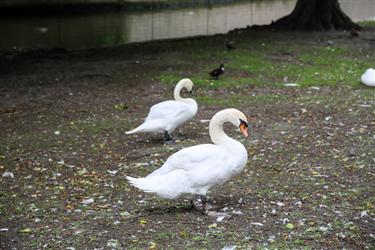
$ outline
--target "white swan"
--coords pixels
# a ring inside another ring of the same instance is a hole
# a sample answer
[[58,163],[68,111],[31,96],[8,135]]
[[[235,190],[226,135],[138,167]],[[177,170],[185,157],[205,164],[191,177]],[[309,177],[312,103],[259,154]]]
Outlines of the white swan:
[[[209,132],[211,140],[215,144],[203,144],[185,148],[171,155],[161,167],[144,178],[140,178],[126,177],[132,185],[146,192],[154,193],[160,197],[167,199],[176,199],[181,198],[190,199],[194,199],[196,195],[205,196],[208,190],[215,185],[221,184],[228,180],[233,176],[241,172],[247,163],[247,152],[244,146],[239,142],[228,136],[223,130],[223,124],[229,122],[240,128],[241,132],[247,137],[248,136],[247,127],[247,120],[244,114],[236,109],[225,109],[215,114],[212,118],[209,124]],[[202,203],[206,201],[202,199]]]
[[179,81],[176,85],[174,91],[174,100],[165,101],[154,105],[151,107],[148,115],[145,120],[143,124],[132,130],[125,133],[130,134],[142,132],[149,132],[164,133],[165,139],[166,141],[170,141],[172,139],[170,135],[178,126],[193,118],[197,112],[198,106],[195,100],[191,98],[182,98],[180,95],[181,90],[185,87],[188,91],[192,91],[193,86],[193,82],[189,79],[186,78]]
[[370,68],[365,71],[365,72],[361,77],[361,79],[362,83],[368,86],[375,87],[375,70],[371,68]]

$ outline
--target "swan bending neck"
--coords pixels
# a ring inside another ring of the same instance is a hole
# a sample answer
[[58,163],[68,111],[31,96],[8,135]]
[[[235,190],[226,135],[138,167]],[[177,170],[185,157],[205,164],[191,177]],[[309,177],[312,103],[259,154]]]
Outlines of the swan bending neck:
[[226,134],[223,129],[223,122],[222,124],[218,123],[213,123],[212,121],[209,126],[209,134],[212,142],[217,145],[223,144],[225,142],[233,140],[233,139]]
[[178,101],[183,101],[184,97],[183,99],[180,95],[181,90],[185,87],[184,86],[179,84],[175,87],[174,91],[173,96],[174,94],[174,99]]
[[211,120],[209,124],[209,134],[212,142],[217,145],[229,142],[230,141],[237,141],[225,134],[223,127],[224,123],[229,122],[229,119],[227,113],[228,112],[222,111],[216,114]]

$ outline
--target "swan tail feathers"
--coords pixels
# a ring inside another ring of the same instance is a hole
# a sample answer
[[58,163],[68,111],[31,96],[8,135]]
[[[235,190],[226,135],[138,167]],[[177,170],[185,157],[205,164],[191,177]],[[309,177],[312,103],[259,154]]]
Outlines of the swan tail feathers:
[[147,178],[136,178],[128,176],[126,178],[131,185],[145,192],[157,192],[154,189],[153,185],[149,182]]
[[132,130],[124,132],[129,135],[130,134],[139,133],[137,132],[142,132],[144,128],[144,124],[141,124],[141,125]]

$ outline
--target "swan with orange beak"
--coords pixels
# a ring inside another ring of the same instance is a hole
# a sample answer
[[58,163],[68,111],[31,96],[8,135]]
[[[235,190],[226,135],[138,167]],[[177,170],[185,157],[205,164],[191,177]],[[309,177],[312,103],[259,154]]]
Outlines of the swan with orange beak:
[[168,158],[162,166],[145,177],[141,178],[127,177],[130,184],[148,193],[153,193],[162,198],[169,199],[180,199],[178,198],[193,200],[199,196],[201,197],[203,210],[206,214],[208,211],[205,198],[206,194],[211,187],[222,184],[241,172],[245,168],[248,158],[247,151],[242,143],[228,136],[224,131],[223,127],[224,123],[230,123],[239,128],[245,137],[248,137],[248,126],[246,117],[243,113],[236,109],[231,108],[220,111],[215,114],[210,121],[209,126],[209,134],[213,144],[202,144],[182,149],[168,157]]

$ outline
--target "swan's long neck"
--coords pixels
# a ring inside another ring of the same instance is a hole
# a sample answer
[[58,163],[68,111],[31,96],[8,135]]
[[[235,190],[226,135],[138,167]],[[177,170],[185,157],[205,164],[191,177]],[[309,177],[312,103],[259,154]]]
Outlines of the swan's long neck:
[[182,82],[179,82],[175,87],[173,95],[174,95],[174,99],[178,101],[184,101],[185,98],[182,98],[180,95],[181,90],[184,88],[184,84],[183,86]]
[[226,142],[233,142],[233,141],[237,142],[237,141],[233,139],[226,134],[223,129],[223,125],[225,122],[229,122],[228,115],[224,112],[219,112],[215,115],[214,115],[209,124],[209,133],[211,140],[214,144],[218,145],[222,144]]
[[180,95],[181,90],[187,86],[184,84],[189,84],[185,81],[191,81],[188,79],[183,79],[177,84],[174,90],[174,93],[173,93],[175,101],[180,101],[186,103],[193,108],[194,112],[196,112],[198,107],[196,102],[194,99],[190,98],[182,98]]

